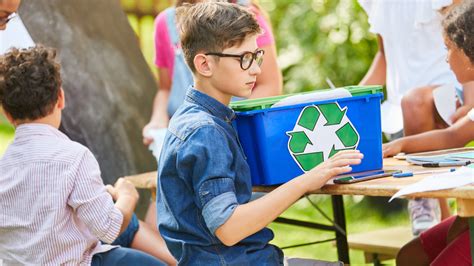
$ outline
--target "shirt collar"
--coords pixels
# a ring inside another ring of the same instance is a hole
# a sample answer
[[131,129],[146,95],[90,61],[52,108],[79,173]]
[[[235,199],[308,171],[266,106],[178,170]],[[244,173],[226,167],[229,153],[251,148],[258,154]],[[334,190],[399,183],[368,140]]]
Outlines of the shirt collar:
[[210,112],[213,115],[225,121],[230,123],[236,116],[233,110],[228,107],[215,99],[204,93],[195,89],[196,88],[192,87],[187,91],[186,101],[197,104],[202,106]]
[[52,126],[47,124],[37,123],[26,123],[18,126],[15,131],[15,139],[21,139],[21,138],[33,135],[40,135],[57,137],[63,139],[68,139],[68,138],[65,134],[61,132],[56,128]]

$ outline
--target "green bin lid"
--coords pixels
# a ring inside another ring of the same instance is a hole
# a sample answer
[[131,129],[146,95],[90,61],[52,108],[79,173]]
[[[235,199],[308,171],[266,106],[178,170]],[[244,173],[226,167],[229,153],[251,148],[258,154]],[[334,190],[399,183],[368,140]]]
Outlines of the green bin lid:
[[[259,110],[269,108],[274,104],[282,99],[290,96],[297,95],[312,93],[319,91],[321,92],[330,90],[332,89],[323,89],[325,90],[320,90],[298,93],[289,94],[269,97],[255,99],[251,99],[232,102],[230,104],[231,108],[236,111],[246,111]],[[379,85],[373,85],[369,86],[347,86],[341,88],[347,90],[354,96],[360,96],[381,93],[383,89],[383,87]]]

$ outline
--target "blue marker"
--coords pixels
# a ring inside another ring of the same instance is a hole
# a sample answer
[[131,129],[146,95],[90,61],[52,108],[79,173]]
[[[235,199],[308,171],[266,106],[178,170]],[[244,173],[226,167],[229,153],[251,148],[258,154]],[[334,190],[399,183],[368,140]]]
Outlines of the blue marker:
[[447,172],[452,172],[456,170],[455,168],[450,168],[452,169],[443,169],[435,170],[423,171],[413,172],[409,171],[409,172],[396,173],[392,175],[392,176],[396,178],[409,177],[416,175],[427,174],[431,174]]

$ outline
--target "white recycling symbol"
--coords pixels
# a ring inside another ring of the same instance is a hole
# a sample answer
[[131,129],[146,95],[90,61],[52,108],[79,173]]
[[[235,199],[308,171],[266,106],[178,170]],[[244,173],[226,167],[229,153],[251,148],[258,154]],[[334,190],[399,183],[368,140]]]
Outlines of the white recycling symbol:
[[334,155],[339,151],[343,150],[356,149],[359,143],[360,138],[359,134],[347,116],[347,107],[341,109],[338,102],[325,104],[306,106],[301,112],[292,131],[285,132],[289,136],[288,145],[288,150],[299,167],[305,172],[310,170]]

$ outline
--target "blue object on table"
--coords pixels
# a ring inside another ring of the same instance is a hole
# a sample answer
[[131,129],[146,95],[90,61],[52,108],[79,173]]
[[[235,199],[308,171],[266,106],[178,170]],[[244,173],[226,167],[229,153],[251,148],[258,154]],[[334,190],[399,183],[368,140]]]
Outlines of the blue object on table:
[[[232,124],[237,130],[240,142],[249,164],[253,185],[273,185],[285,183],[309,170],[301,162],[323,162],[319,157],[325,160],[330,157],[339,149],[336,144],[359,150],[365,155],[361,164],[352,166],[352,173],[383,169],[380,103],[384,96],[377,91],[373,94],[365,94],[357,96],[277,107],[273,108],[265,106],[261,109],[239,111],[236,107],[236,118]],[[314,121],[310,121],[312,125],[300,131],[307,139],[306,144],[302,140],[301,150],[292,151],[289,145],[291,136],[288,132],[293,132],[296,127],[303,128],[298,122],[306,108],[315,111]],[[323,127],[329,132],[328,126],[334,130],[334,145],[327,145],[327,150],[311,150],[311,146],[316,147],[317,142],[333,141],[332,136],[322,137],[316,133]],[[338,121],[330,123],[321,111],[325,107],[335,107],[335,114],[339,113]],[[356,132],[357,136],[344,144],[341,140],[350,136],[352,132]],[[238,103],[242,105],[246,103],[250,105],[254,100],[245,100]],[[304,132],[312,132],[309,136]]]
[[392,176],[396,178],[410,177],[416,175],[426,174],[430,174],[446,172],[452,172],[456,170],[455,168],[450,168],[452,169],[447,169],[433,170],[425,171],[411,172],[411,171],[399,173],[394,173]]

